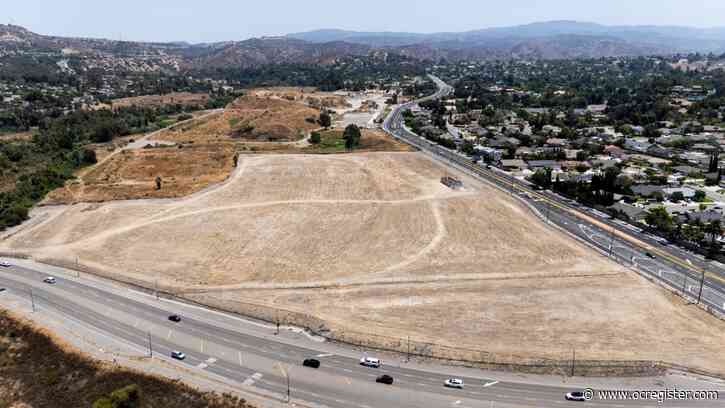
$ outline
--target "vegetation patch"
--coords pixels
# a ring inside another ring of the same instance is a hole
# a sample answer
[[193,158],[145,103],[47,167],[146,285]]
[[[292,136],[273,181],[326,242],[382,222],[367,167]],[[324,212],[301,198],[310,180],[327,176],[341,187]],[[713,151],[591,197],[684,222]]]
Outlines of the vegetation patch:
[[113,407],[146,408],[180,407],[189,408],[252,408],[244,400],[231,395],[201,392],[180,382],[163,379],[89,359],[74,351],[70,351],[60,345],[48,335],[0,310],[0,407],[29,406],[36,408],[77,407],[108,408]]

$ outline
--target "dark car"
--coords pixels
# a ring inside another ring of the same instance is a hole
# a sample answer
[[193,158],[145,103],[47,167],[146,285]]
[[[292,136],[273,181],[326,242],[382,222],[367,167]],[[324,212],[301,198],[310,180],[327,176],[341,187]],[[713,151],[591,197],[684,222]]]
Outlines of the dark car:
[[381,383],[390,385],[393,384],[394,380],[392,376],[386,375],[382,375],[376,378],[376,383]]
[[317,369],[318,368],[320,367],[320,361],[316,359],[305,359],[303,362],[303,366]]
[[169,320],[175,322],[179,322],[181,321],[181,317],[178,315],[175,314],[168,317]]
[[648,258],[655,259],[656,257],[656,256],[649,252],[646,252],[645,254]]

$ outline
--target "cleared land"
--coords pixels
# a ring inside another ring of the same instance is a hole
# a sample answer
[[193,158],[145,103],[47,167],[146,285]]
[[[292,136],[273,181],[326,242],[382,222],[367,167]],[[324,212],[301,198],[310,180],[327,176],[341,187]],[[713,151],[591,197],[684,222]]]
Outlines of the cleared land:
[[[232,103],[222,112],[201,112],[193,119],[147,135],[135,135],[117,139],[111,143],[92,145],[99,161],[97,165],[83,169],[76,174],[79,179],[68,182],[65,186],[50,193],[43,204],[64,204],[150,198],[178,198],[197,192],[227,179],[232,169],[235,155],[254,153],[284,153],[323,154],[348,152],[344,147],[341,130],[322,131],[322,143],[315,145],[308,143],[308,134],[319,127],[312,119],[316,119],[320,111],[307,105],[308,101],[301,96],[297,98],[280,96],[293,91],[273,87],[270,91],[256,90]],[[395,140],[380,130],[364,129],[357,152],[392,151],[410,151],[409,147]],[[341,96],[310,91],[303,96],[318,101],[322,98],[329,98],[337,104]],[[156,189],[155,177],[162,177],[162,189]]]
[[145,106],[149,107],[153,106],[174,105],[176,104],[184,106],[204,106],[209,99],[209,95],[206,93],[175,92],[163,95],[152,95],[124,98],[112,100],[109,105],[113,108],[127,107],[134,106]]
[[723,323],[646,282],[540,222],[528,210],[503,193],[464,177],[466,189],[452,192],[439,181],[448,172],[419,153],[370,153],[339,155],[243,155],[231,178],[215,188],[180,200],[150,200],[36,209],[34,220],[0,239],[0,250],[26,252],[38,258],[51,258],[73,264],[77,255],[82,264],[97,271],[152,286],[156,278],[164,288],[207,303],[248,312],[255,305],[273,306],[323,319],[324,325],[343,338],[364,338],[382,343],[410,337],[416,342],[436,342],[468,354],[485,355],[502,362],[541,358],[568,359],[575,348],[578,359],[661,360],[725,373],[725,356],[722,352]]

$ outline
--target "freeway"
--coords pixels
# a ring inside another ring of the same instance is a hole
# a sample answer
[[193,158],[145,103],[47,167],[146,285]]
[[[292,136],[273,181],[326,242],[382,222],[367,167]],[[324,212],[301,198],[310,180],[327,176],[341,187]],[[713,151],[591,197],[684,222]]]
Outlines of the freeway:
[[489,168],[473,163],[471,159],[460,153],[435,144],[405,128],[403,113],[415,104],[428,100],[442,98],[451,94],[454,89],[438,78],[430,75],[439,88],[435,94],[419,100],[402,104],[392,111],[383,124],[384,130],[396,138],[415,147],[447,165],[517,196],[548,222],[623,264],[632,267],[645,276],[678,290],[683,296],[706,306],[716,313],[725,314],[725,269],[714,263],[709,263],[703,258],[673,246],[664,246],[654,237],[621,223],[611,220],[604,214],[582,208],[574,202],[549,191],[537,191],[528,184],[494,168]]
[[[31,262],[18,260],[10,268],[0,268],[0,287],[8,289],[0,293],[0,305],[11,308],[28,310],[32,303],[39,314],[51,315],[64,324],[73,325],[75,331],[99,333],[143,356],[150,345],[155,359],[172,361],[168,357],[173,350],[185,352],[187,359],[172,363],[192,370],[206,373],[240,384],[242,390],[254,390],[282,400],[286,397],[288,377],[292,401],[299,405],[317,405],[346,408],[391,407],[471,407],[484,406],[507,407],[565,407],[571,405],[562,398],[571,388],[560,385],[529,384],[498,379],[479,370],[439,366],[432,363],[406,361],[403,356],[383,355],[383,367],[377,370],[358,365],[360,356],[372,354],[321,341],[303,333],[283,330],[276,335],[275,327],[187,304],[161,299],[99,280],[65,275],[55,269]],[[647,401],[614,404],[600,400],[574,406],[659,406]],[[467,386],[462,391],[442,387],[444,380],[451,377],[463,378]],[[300,362],[309,357],[321,359],[322,364],[319,370],[302,367]],[[374,383],[376,376],[384,373],[393,376],[396,384],[389,386]],[[42,279],[53,271],[57,284],[45,284]],[[177,324],[168,320],[170,314],[180,314],[183,320]],[[701,403],[689,402],[675,406],[706,406]],[[707,406],[715,406],[725,400],[707,402]]]

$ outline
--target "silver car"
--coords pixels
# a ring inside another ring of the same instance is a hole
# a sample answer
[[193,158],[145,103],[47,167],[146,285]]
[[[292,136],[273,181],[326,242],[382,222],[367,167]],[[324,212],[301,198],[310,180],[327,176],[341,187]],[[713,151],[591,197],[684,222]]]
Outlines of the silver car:
[[445,386],[449,388],[463,389],[464,387],[464,382],[462,379],[454,378],[449,378],[451,379],[447,379],[444,383]]

